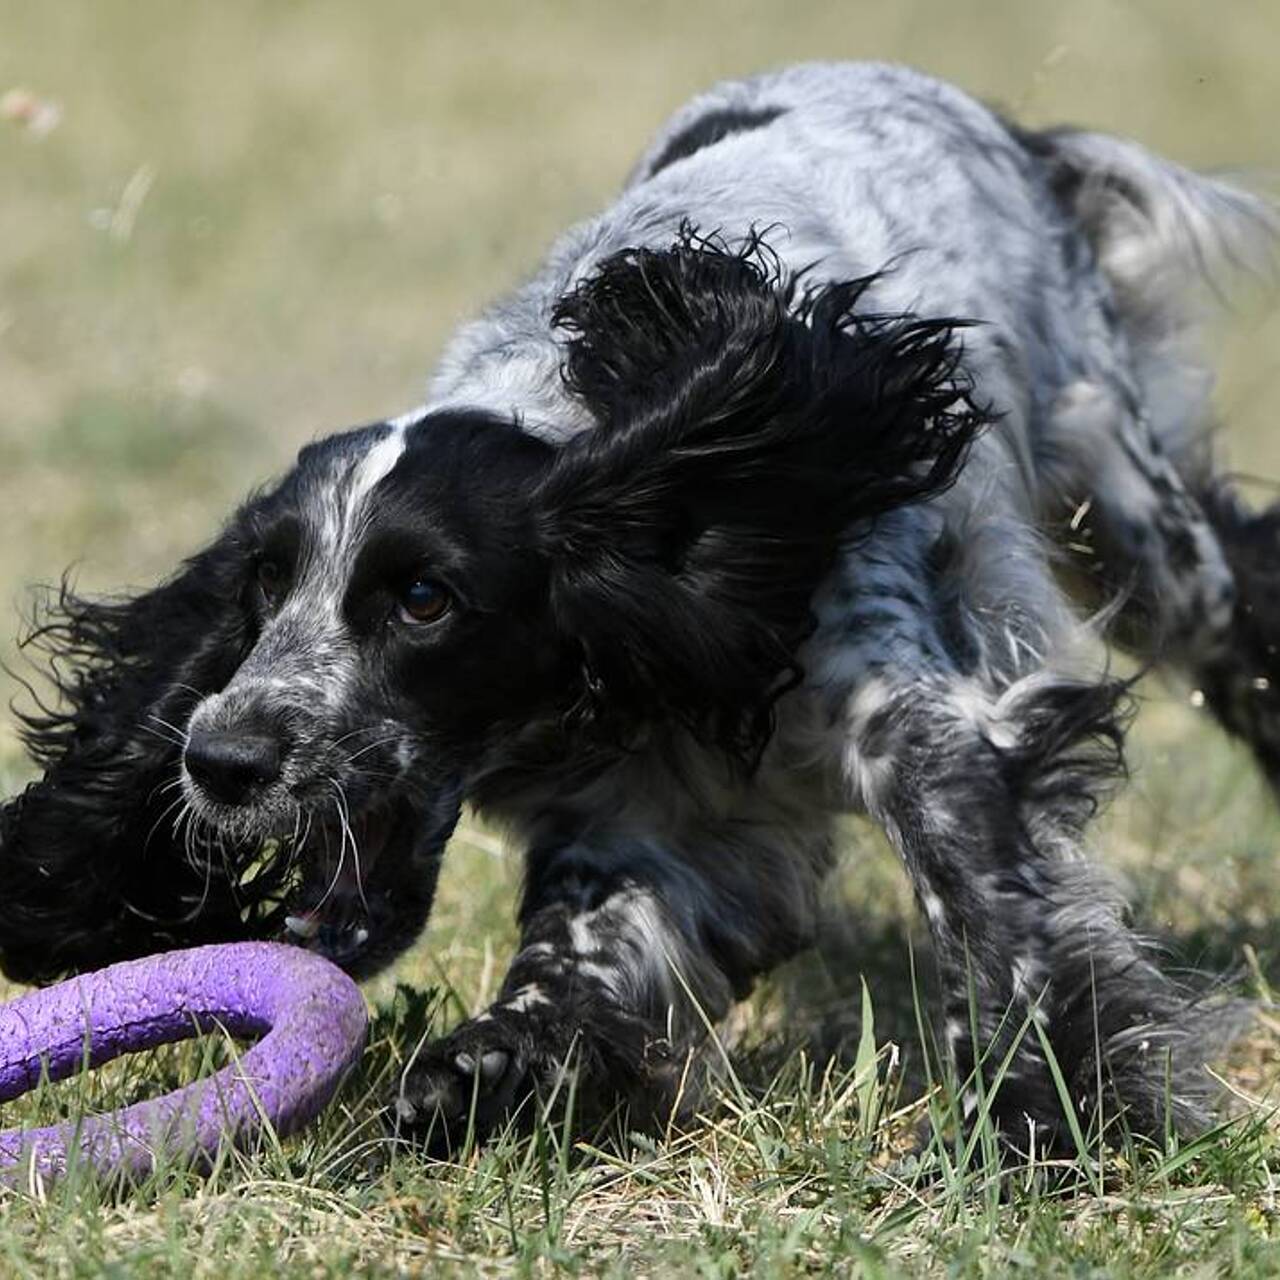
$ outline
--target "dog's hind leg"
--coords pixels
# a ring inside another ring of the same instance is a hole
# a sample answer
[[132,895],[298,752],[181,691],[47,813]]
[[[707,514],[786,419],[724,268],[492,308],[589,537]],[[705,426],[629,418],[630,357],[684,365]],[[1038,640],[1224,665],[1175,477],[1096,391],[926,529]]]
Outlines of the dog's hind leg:
[[749,820],[710,824],[661,841],[595,830],[587,837],[536,844],[528,856],[520,945],[494,1004],[441,1040],[426,1044],[408,1063],[395,1103],[398,1128],[438,1149],[454,1149],[469,1131],[481,1139],[514,1116],[529,1124],[535,1107],[573,1098],[574,1124],[592,1125],[622,1106],[636,1125],[660,1122],[695,1105],[709,1029],[760,975],[811,941],[817,923],[817,885],[830,855],[825,821],[803,826]]
[[[851,799],[880,823],[899,852],[931,931],[941,972],[944,1040],[965,1089],[966,1109],[985,1105],[1009,1142],[1067,1147],[1064,1102],[1088,1126],[1099,1112],[1157,1139],[1169,1126],[1193,1129],[1202,1119],[1205,1049],[1222,1026],[1163,975],[1125,922],[1118,895],[1086,859],[1086,825],[1122,771],[1123,691],[1110,683],[1070,678],[1053,665],[1032,625],[1019,629],[1013,601],[974,600],[984,557],[963,576],[902,544],[897,558],[868,547],[848,567],[843,632],[836,632],[834,608],[817,637],[844,725],[844,772]],[[1014,546],[995,575],[1023,600],[1035,584],[1031,548]],[[1061,1097],[1046,1055],[1052,1051],[1068,1093]],[[949,591],[966,595],[952,610],[940,608],[939,597]],[[1051,593],[1046,564],[1039,571]]]
[[1203,507],[1218,536],[1236,585],[1231,628],[1221,643],[1191,657],[1188,673],[1212,712],[1228,731],[1248,742],[1273,788],[1280,792],[1280,503],[1254,513],[1224,479],[1210,482],[1200,496]]
[[1105,608],[1118,601],[1114,638],[1149,660],[1193,666],[1228,643],[1236,601],[1235,579],[1212,522],[1147,422],[1134,412],[1121,393],[1098,382],[1081,380],[1068,386],[1059,396],[1041,446],[1041,472],[1047,478],[1043,503],[1046,524],[1065,549],[1073,584],[1089,603]]
[[[1069,232],[1062,242],[1083,296],[1097,299],[1093,360],[1108,369],[1065,388],[1040,440],[1049,501],[1043,512],[1052,525],[1073,522],[1067,542],[1093,525],[1100,559],[1087,568],[1105,589],[1130,593],[1117,636],[1147,659],[1167,663],[1186,672],[1222,725],[1251,744],[1274,787],[1280,788],[1280,670],[1275,654],[1280,632],[1274,565],[1280,557],[1280,512],[1250,513],[1213,473],[1204,433],[1212,415],[1209,399],[1212,381],[1204,354],[1203,324],[1244,275],[1274,282],[1275,253],[1280,239],[1280,208],[1271,200],[1215,178],[1191,173],[1121,139],[1070,128],[1018,135],[1043,168],[1067,228],[1077,229],[1090,248],[1082,254]],[[1060,499],[1073,504],[1063,516]]]
[[1168,666],[1187,678],[1219,723],[1251,746],[1272,786],[1280,790],[1280,504],[1257,513],[1249,509],[1227,480],[1214,475],[1206,459],[1176,469],[1152,431],[1125,410],[1118,399],[1091,384],[1077,384],[1061,396],[1054,424],[1057,520],[1050,520],[1094,603],[1120,600],[1113,636],[1145,660]]

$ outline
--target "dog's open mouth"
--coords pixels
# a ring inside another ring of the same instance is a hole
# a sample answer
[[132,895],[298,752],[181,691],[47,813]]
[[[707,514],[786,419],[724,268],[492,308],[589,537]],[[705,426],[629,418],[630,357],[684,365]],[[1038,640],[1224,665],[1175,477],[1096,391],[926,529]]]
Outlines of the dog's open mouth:
[[390,905],[388,884],[395,884],[395,865],[406,863],[418,828],[413,808],[405,801],[393,801],[361,814],[336,811],[306,827],[300,836],[270,841],[238,876],[236,889],[244,921],[256,931],[304,946],[341,965],[350,965],[367,949]]
[[345,804],[318,810],[295,831],[253,839],[211,836],[193,847],[204,887],[193,897],[191,915],[228,913],[238,918],[237,935],[280,940],[306,947],[354,973],[372,972],[412,942],[429,914],[442,852],[459,815],[460,789],[455,785],[442,786],[434,800],[393,796],[352,812]]
[[361,814],[341,817],[312,834],[296,854],[301,873],[299,885],[287,896],[282,936],[342,965],[349,965],[367,948],[384,912],[385,876],[375,874],[407,856],[414,834],[414,816],[410,806],[401,801]]

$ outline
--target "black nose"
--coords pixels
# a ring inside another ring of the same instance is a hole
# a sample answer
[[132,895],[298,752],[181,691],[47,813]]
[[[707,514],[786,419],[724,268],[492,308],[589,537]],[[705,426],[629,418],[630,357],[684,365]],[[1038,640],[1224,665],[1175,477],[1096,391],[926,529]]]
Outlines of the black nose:
[[280,748],[276,739],[268,736],[240,732],[207,730],[193,732],[185,749],[184,761],[190,775],[212,798],[227,804],[243,804],[259,791],[277,780],[280,775]]

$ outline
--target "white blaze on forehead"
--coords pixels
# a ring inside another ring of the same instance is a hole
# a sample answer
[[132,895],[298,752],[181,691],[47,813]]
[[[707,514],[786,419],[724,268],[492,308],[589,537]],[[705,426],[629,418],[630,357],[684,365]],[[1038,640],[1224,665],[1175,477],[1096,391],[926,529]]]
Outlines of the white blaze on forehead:
[[420,420],[420,414],[412,413],[390,421],[387,433],[375,443],[352,470],[346,506],[346,524],[349,530],[356,520],[368,494],[392,469],[404,451],[408,428]]
[[369,510],[368,499],[375,487],[394,467],[406,448],[407,431],[423,419],[423,410],[416,409],[387,422],[385,431],[345,473],[335,477],[320,531],[321,554],[331,570],[347,562],[347,554],[358,537]]
[[329,473],[320,492],[316,542],[306,575],[311,589],[293,593],[282,614],[301,616],[313,633],[324,632],[326,647],[339,651],[344,648],[339,609],[354,557],[354,552],[372,509],[370,497],[378,483],[393,469],[405,450],[408,430],[424,417],[419,409],[387,422],[383,431],[356,460],[339,462],[335,471]]
[[423,421],[427,415],[429,411],[425,405],[420,405],[394,418],[387,420],[387,425],[394,430],[402,433],[411,427]]
[[205,699],[193,712],[191,723],[222,711],[229,699],[250,699],[266,692],[285,700],[305,696],[308,703],[340,704],[350,683],[356,654],[342,616],[341,606],[357,545],[372,509],[370,497],[378,482],[390,473],[405,450],[408,430],[422,420],[425,411],[418,409],[387,422],[362,454],[353,458],[350,452],[330,462],[309,489],[307,520],[316,532],[304,564],[298,567],[299,584],[265,626],[254,650],[224,691]]

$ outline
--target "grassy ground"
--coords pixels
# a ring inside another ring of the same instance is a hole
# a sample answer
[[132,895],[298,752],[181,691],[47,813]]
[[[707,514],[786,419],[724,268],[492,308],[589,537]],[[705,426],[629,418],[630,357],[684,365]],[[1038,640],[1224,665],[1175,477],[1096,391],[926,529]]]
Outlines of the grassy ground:
[[[807,56],[888,56],[934,69],[1039,124],[1066,118],[1130,133],[1189,163],[1273,167],[1280,105],[1280,12],[1268,4],[1090,0],[724,4],[414,3],[410,1],[173,5],[160,0],[0,0],[0,93],[23,86],[62,110],[48,133],[0,119],[0,533],[0,655],[10,659],[25,583],[53,578],[73,560],[86,588],[148,582],[201,541],[235,497],[279,467],[312,435],[411,405],[449,326],[522,273],[557,229],[605,200],[662,114],[712,78]],[[922,1084],[907,940],[919,941],[903,882],[875,837],[854,827],[825,946],[768,984],[730,1029],[732,1071],[706,1124],[659,1141],[567,1148],[552,1131],[442,1167],[385,1151],[371,1122],[373,1101],[420,1030],[485,1002],[508,954],[515,868],[480,829],[457,838],[430,933],[394,974],[369,987],[378,1019],[364,1074],[309,1135],[195,1178],[172,1170],[133,1192],[68,1185],[36,1199],[0,1192],[0,1273],[30,1275],[327,1273],[429,1271],[789,1275],[811,1270],[858,1274],[1273,1274],[1280,1266],[1275,1175],[1280,1148],[1266,1111],[1280,1076],[1280,1033],[1268,1014],[1222,1068],[1232,1091],[1263,1103],[1244,1121],[1174,1156],[1135,1151],[1088,1176],[999,1175],[985,1147],[957,1148],[941,1097]],[[1138,918],[1185,963],[1243,970],[1242,984],[1263,998],[1280,978],[1280,827],[1249,764],[1172,690],[1151,686],[1136,743],[1137,780],[1099,831],[1100,852],[1130,884]],[[1223,338],[1222,404],[1239,468],[1280,476],[1278,316],[1254,307]],[[5,1108],[2,1122],[118,1103],[217,1062],[219,1045],[159,1053]],[[0,725],[0,780],[7,791],[26,777],[9,722]],[[861,977],[875,1006],[874,1033],[859,1015]],[[397,980],[443,993],[437,1002],[396,992]]]

